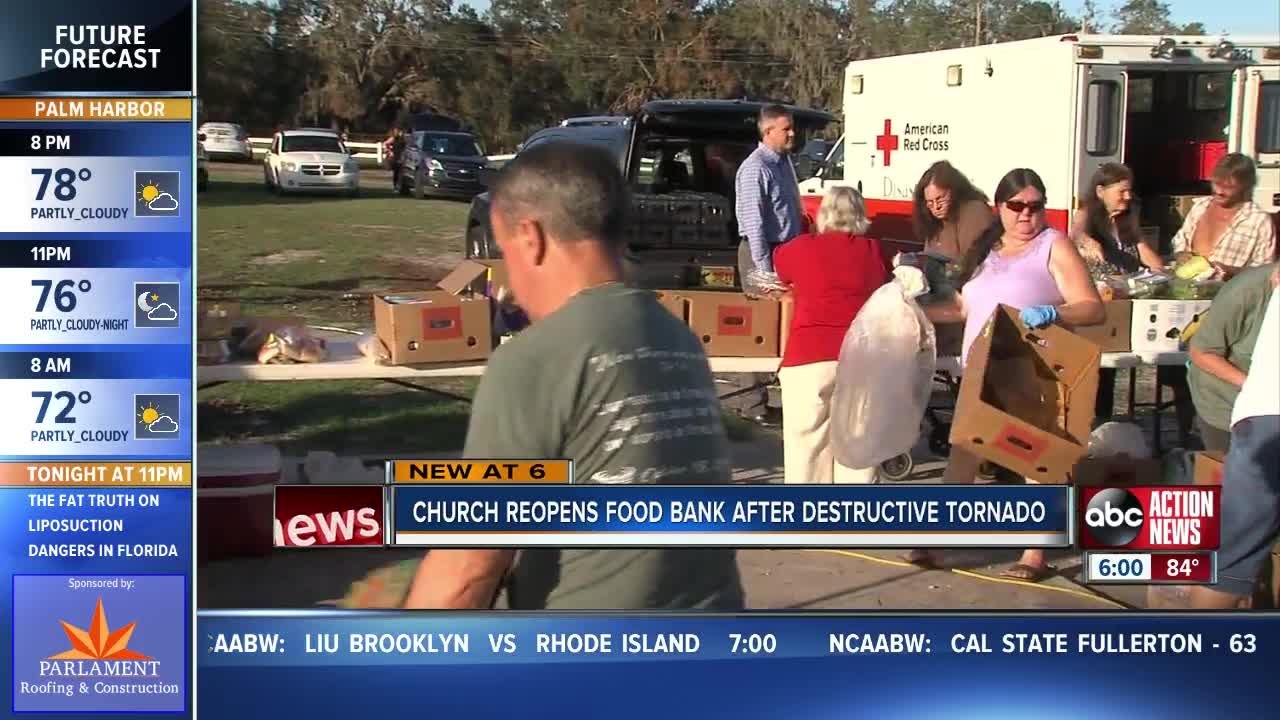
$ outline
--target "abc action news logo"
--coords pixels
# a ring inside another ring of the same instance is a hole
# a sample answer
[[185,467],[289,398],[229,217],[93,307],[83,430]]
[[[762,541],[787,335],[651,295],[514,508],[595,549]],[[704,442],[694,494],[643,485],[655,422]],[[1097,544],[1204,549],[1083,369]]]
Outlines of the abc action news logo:
[[1081,535],[1080,544],[1083,549],[1165,550],[1213,550],[1218,548],[1220,527],[1220,487],[1191,486],[1185,487],[1086,488],[1080,493],[1079,507]]
[[384,512],[383,487],[376,485],[351,486],[307,485],[278,485],[275,490],[273,542],[275,547],[289,547],[379,546],[384,544]]

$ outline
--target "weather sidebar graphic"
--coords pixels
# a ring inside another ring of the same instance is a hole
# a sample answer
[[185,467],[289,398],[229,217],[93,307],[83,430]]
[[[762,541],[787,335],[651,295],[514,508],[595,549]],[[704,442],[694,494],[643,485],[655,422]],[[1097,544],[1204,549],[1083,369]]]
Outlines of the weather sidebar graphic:
[[187,651],[185,578],[180,575],[95,575],[39,576],[19,575],[14,577],[13,712],[179,712],[185,708],[185,658]]

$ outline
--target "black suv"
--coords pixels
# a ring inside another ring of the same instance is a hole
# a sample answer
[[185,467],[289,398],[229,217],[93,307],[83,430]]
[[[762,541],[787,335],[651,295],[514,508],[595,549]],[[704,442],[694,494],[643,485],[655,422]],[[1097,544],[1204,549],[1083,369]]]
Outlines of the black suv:
[[[734,181],[738,167],[759,143],[757,117],[766,103],[751,101],[702,100],[664,100],[648,102],[626,123],[547,128],[533,135],[521,147],[521,152],[547,142],[566,141],[603,147],[611,152],[631,186],[634,197],[627,240],[631,256],[638,262],[638,283],[652,287],[684,287],[700,284],[699,265],[735,266],[738,236],[733,203]],[[465,235],[466,257],[493,258],[501,255],[488,230],[488,193],[473,198]],[[833,114],[790,106],[797,130],[796,147],[804,147],[807,137],[837,119]]]
[[463,131],[417,130],[409,136],[401,162],[400,180],[397,189],[402,196],[415,192],[418,197],[444,197],[470,199],[485,189],[480,183],[480,173],[487,165],[487,159],[475,136]]

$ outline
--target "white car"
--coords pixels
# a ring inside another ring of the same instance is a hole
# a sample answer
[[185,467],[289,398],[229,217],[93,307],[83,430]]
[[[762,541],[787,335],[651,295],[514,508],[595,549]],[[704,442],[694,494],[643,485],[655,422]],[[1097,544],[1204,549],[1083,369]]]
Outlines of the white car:
[[201,125],[198,132],[205,136],[206,149],[210,157],[214,159],[227,159],[248,162],[253,160],[253,150],[249,140],[247,131],[240,125],[229,123],[207,122]]
[[280,194],[301,191],[320,191],[343,192],[351,196],[359,195],[359,165],[335,132],[324,130],[290,130],[277,133],[263,161],[264,182],[269,190]]

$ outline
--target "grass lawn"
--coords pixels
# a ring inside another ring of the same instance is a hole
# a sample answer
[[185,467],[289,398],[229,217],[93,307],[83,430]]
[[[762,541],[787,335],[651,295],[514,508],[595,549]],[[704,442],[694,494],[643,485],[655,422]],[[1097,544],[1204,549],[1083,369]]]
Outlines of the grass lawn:
[[392,192],[389,172],[368,170],[362,178],[362,197],[352,199],[339,196],[274,196],[265,189],[258,165],[212,165],[210,190],[200,194],[198,221],[198,273],[201,299],[240,300],[250,311],[300,315],[318,323],[362,326],[371,321],[367,295],[375,290],[428,288],[461,260],[468,203],[400,197]]
[[[271,195],[263,186],[259,164],[212,164],[210,190],[200,194],[198,221],[198,278],[200,299],[238,301],[251,313],[270,315],[300,315],[313,324],[362,329],[373,327],[369,296],[373,291],[429,288],[461,260],[467,203],[399,197],[391,191],[390,174],[381,170],[364,172],[361,198]],[[347,455],[388,455],[461,449],[470,407],[465,401],[409,390],[379,381],[232,383],[200,391],[198,427],[199,442],[270,442],[293,456],[320,449]],[[459,379],[432,382],[428,386],[455,395],[470,398],[476,381]],[[732,439],[749,438],[750,424],[729,416],[725,423]]]

